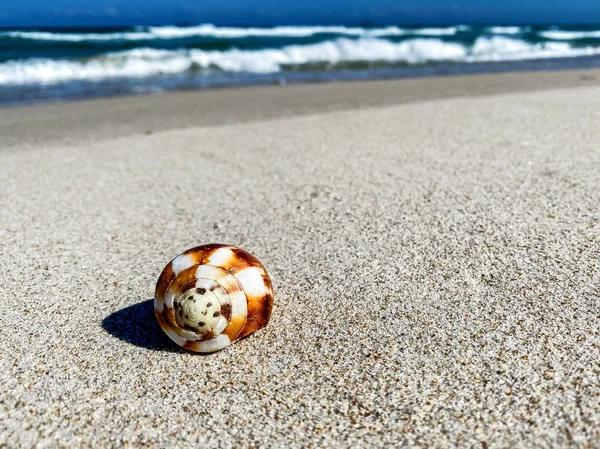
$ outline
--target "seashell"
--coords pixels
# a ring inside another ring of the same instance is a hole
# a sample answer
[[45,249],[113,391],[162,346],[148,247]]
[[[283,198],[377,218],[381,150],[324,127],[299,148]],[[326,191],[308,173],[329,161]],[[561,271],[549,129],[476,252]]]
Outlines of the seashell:
[[156,286],[154,307],[156,316],[161,327],[174,342],[187,349],[198,352],[207,353],[218,351],[228,346],[235,341],[266,326],[270,318],[273,302],[273,294],[271,281],[263,265],[251,254],[239,248],[220,244],[210,244],[189,249],[172,260],[162,271]]

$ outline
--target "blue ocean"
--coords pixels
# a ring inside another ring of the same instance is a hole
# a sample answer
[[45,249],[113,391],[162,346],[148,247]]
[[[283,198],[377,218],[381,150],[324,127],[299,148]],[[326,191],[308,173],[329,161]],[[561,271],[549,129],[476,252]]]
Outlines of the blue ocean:
[[429,27],[385,26],[381,27],[319,26],[224,27],[205,25],[178,27],[173,26],[94,29],[0,29],[0,105],[19,104],[197,88],[248,85],[373,79],[526,70],[541,70],[600,67],[600,26],[457,26]]

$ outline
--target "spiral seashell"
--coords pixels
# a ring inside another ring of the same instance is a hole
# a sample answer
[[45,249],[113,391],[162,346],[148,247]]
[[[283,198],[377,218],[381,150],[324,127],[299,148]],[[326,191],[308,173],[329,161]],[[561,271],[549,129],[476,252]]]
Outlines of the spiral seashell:
[[156,316],[161,327],[170,338],[180,346],[193,351],[207,353],[220,350],[247,335],[266,326],[270,318],[273,302],[273,294],[271,281],[263,265],[251,254],[239,248],[220,244],[210,244],[189,249],[172,260],[162,271],[156,286],[154,307]]

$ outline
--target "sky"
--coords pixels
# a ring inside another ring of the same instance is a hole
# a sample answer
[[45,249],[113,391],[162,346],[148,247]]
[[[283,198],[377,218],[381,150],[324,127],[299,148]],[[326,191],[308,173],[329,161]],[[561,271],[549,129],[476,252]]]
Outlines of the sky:
[[109,26],[213,23],[219,25],[330,24],[457,24],[557,24],[600,23],[600,0],[17,0],[0,0],[0,26],[8,27],[13,26]]

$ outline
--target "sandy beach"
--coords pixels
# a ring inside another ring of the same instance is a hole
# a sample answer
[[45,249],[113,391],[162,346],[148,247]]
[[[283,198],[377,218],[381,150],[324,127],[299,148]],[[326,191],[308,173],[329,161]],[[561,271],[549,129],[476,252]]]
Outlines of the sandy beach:
[[[0,109],[0,448],[72,448],[453,447],[490,448],[528,447],[600,447],[600,72],[587,70],[197,91]],[[250,251],[264,263],[273,281],[275,304],[270,324],[264,329],[218,353],[204,356],[182,350],[166,337],[154,319],[152,300],[156,280],[166,263],[185,249],[209,242],[230,243]]]

